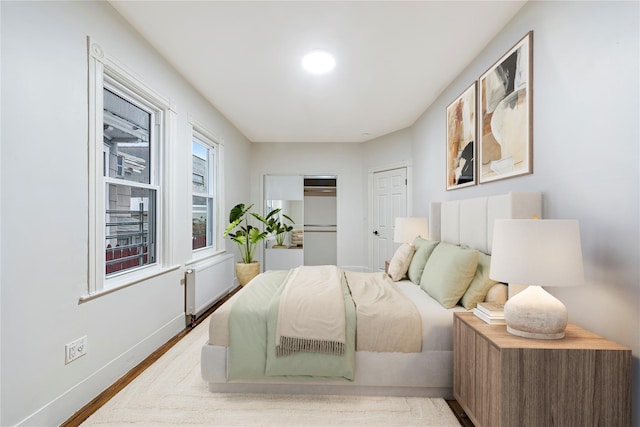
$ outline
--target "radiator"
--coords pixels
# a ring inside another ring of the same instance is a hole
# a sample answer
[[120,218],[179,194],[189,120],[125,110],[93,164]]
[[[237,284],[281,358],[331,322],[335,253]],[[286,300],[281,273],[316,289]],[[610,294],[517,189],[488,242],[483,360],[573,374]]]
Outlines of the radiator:
[[228,254],[200,264],[195,264],[187,269],[185,275],[185,313],[187,326],[193,325],[198,317],[219,300],[230,292],[234,286],[234,265],[235,263],[233,254]]

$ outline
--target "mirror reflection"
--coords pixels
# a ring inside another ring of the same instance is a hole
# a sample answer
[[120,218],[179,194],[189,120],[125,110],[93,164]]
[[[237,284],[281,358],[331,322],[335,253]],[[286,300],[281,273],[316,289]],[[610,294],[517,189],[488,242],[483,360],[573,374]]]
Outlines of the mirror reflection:
[[303,200],[266,200],[266,214],[276,209],[281,209],[275,216],[282,226],[279,230],[283,230],[281,235],[270,236],[267,243],[267,248],[303,248],[304,205]]

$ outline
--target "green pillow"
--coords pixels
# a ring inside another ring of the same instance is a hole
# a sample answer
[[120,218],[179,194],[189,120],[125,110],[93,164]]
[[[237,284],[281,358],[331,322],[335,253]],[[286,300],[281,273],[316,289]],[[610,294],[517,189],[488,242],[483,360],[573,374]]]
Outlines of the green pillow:
[[420,287],[428,294],[446,308],[451,308],[455,306],[468,288],[475,274],[478,262],[479,253],[476,249],[464,248],[442,241],[433,251],[426,264],[420,282]]
[[475,308],[478,302],[484,301],[488,292],[488,291],[498,282],[489,278],[491,257],[479,251],[478,263],[476,272],[468,288],[462,297],[460,303],[468,310]]
[[414,284],[419,285],[423,271],[428,259],[439,242],[423,239],[420,237],[416,237],[413,242],[413,246],[416,248],[408,269],[407,275]]

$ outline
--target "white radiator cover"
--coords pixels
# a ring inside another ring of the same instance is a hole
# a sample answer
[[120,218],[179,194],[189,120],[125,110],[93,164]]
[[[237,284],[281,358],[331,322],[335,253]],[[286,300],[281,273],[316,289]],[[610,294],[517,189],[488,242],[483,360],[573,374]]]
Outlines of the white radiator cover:
[[227,254],[204,262],[191,265],[187,268],[185,276],[185,314],[188,321],[196,318],[227,294],[234,288],[234,265],[235,263],[233,254]]

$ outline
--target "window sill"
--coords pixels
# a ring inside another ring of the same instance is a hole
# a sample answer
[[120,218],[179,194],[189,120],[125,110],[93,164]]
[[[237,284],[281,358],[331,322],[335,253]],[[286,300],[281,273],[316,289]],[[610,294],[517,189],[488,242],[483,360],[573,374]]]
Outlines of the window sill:
[[79,298],[79,303],[87,302],[122,289],[153,278],[179,269],[181,265],[174,265],[172,266],[159,268],[149,272],[132,277],[128,277],[121,282],[109,287],[90,294],[84,295]]

